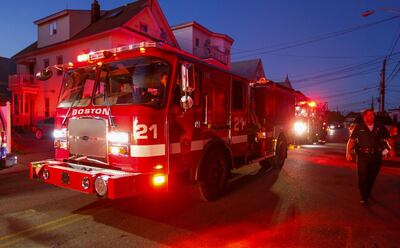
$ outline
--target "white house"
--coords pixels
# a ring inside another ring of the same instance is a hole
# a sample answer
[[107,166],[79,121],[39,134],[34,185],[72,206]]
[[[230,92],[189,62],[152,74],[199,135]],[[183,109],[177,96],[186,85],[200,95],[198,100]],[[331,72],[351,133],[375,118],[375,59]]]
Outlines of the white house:
[[192,21],[184,24],[173,26],[172,29],[175,36],[180,45],[181,49],[194,55],[211,63],[215,63],[217,65],[225,67],[227,69],[231,69],[231,47],[234,41],[231,37],[225,34],[217,33],[210,30],[196,22]]

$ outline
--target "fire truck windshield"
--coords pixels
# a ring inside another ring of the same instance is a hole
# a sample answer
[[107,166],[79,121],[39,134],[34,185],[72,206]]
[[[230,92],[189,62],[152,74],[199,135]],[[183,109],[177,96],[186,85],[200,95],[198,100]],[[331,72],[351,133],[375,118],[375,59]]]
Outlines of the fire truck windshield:
[[110,63],[105,63],[101,69],[99,82],[96,88],[94,101],[94,105],[124,105],[128,104],[132,105],[144,105],[156,108],[160,108],[164,107],[165,97],[167,94],[167,84],[169,76],[170,68],[169,64],[157,58],[149,57],[137,57],[139,58],[128,59]]
[[58,107],[62,108],[74,106],[87,106],[90,102],[93,89],[95,83],[96,73],[96,66],[91,66],[72,70],[65,74],[62,86]]

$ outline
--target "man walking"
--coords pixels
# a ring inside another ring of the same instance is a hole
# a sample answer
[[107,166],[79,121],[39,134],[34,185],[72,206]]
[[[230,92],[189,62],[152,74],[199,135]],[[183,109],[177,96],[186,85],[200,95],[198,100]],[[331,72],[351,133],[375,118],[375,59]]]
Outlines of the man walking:
[[368,205],[368,200],[371,195],[371,193],[376,177],[379,172],[382,160],[382,155],[386,156],[389,152],[390,147],[387,141],[390,137],[389,133],[383,125],[375,122],[375,116],[372,109],[367,109],[362,112],[363,122],[355,127],[351,134],[347,144],[346,157],[348,161],[352,160],[351,152],[355,147],[357,158],[358,178],[359,182],[358,183],[361,196],[361,200],[360,203],[365,206]]

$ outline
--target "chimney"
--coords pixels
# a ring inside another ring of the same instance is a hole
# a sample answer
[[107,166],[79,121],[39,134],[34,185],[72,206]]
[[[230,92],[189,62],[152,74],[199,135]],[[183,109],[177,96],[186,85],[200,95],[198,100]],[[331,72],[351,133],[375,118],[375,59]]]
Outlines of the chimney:
[[91,5],[91,23],[97,22],[100,18],[100,6],[97,0],[94,0],[92,4]]

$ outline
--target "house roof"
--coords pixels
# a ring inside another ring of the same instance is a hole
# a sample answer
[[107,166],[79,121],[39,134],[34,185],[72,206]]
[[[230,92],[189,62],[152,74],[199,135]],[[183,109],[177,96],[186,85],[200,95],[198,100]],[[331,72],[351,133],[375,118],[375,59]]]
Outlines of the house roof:
[[288,76],[289,75],[286,75],[285,80],[282,82],[274,82],[276,83],[287,88],[292,89],[293,89],[293,87]]
[[34,42],[22,50],[17,53],[18,54],[13,55],[13,58],[16,58],[24,55],[34,51],[37,50],[38,50],[38,42],[36,41]]
[[92,11],[88,10],[78,10],[66,9],[55,13],[48,16],[35,21],[34,20],[34,24],[35,24],[39,25],[50,21],[63,16],[67,15],[72,12],[78,12],[89,13]]
[[121,27],[131,19],[142,11],[146,7],[148,6],[148,0],[138,0],[138,1],[124,5],[114,9],[105,12],[97,22],[93,23],[74,36],[71,40],[78,39],[92,35],[100,33],[116,28]]
[[[91,24],[87,27],[68,40],[64,41],[44,47],[38,48],[38,44],[37,41],[33,43],[16,54],[12,57],[15,58],[22,57],[30,53],[69,42],[77,40],[94,35],[98,34],[118,28],[120,28],[131,19],[138,14],[152,3],[158,5],[155,1],[143,0],[137,0],[137,1],[121,6],[111,10],[101,12],[102,14],[99,20]],[[41,19],[34,23],[42,23],[69,12],[65,10]],[[150,37],[148,34],[144,33],[128,28],[125,29],[139,34],[154,39],[154,37]]]
[[255,59],[253,60],[240,61],[232,62],[231,67],[232,72],[238,75],[251,80],[257,80],[257,72],[261,65],[262,73],[263,75],[264,73],[261,59]]
[[220,33],[217,33],[212,31],[195,21],[190,21],[192,22],[187,22],[185,23],[172,26],[171,28],[173,31],[184,28],[192,26],[201,30],[206,33],[207,33],[212,36],[220,37],[225,39],[233,45],[234,39],[228,35]]

